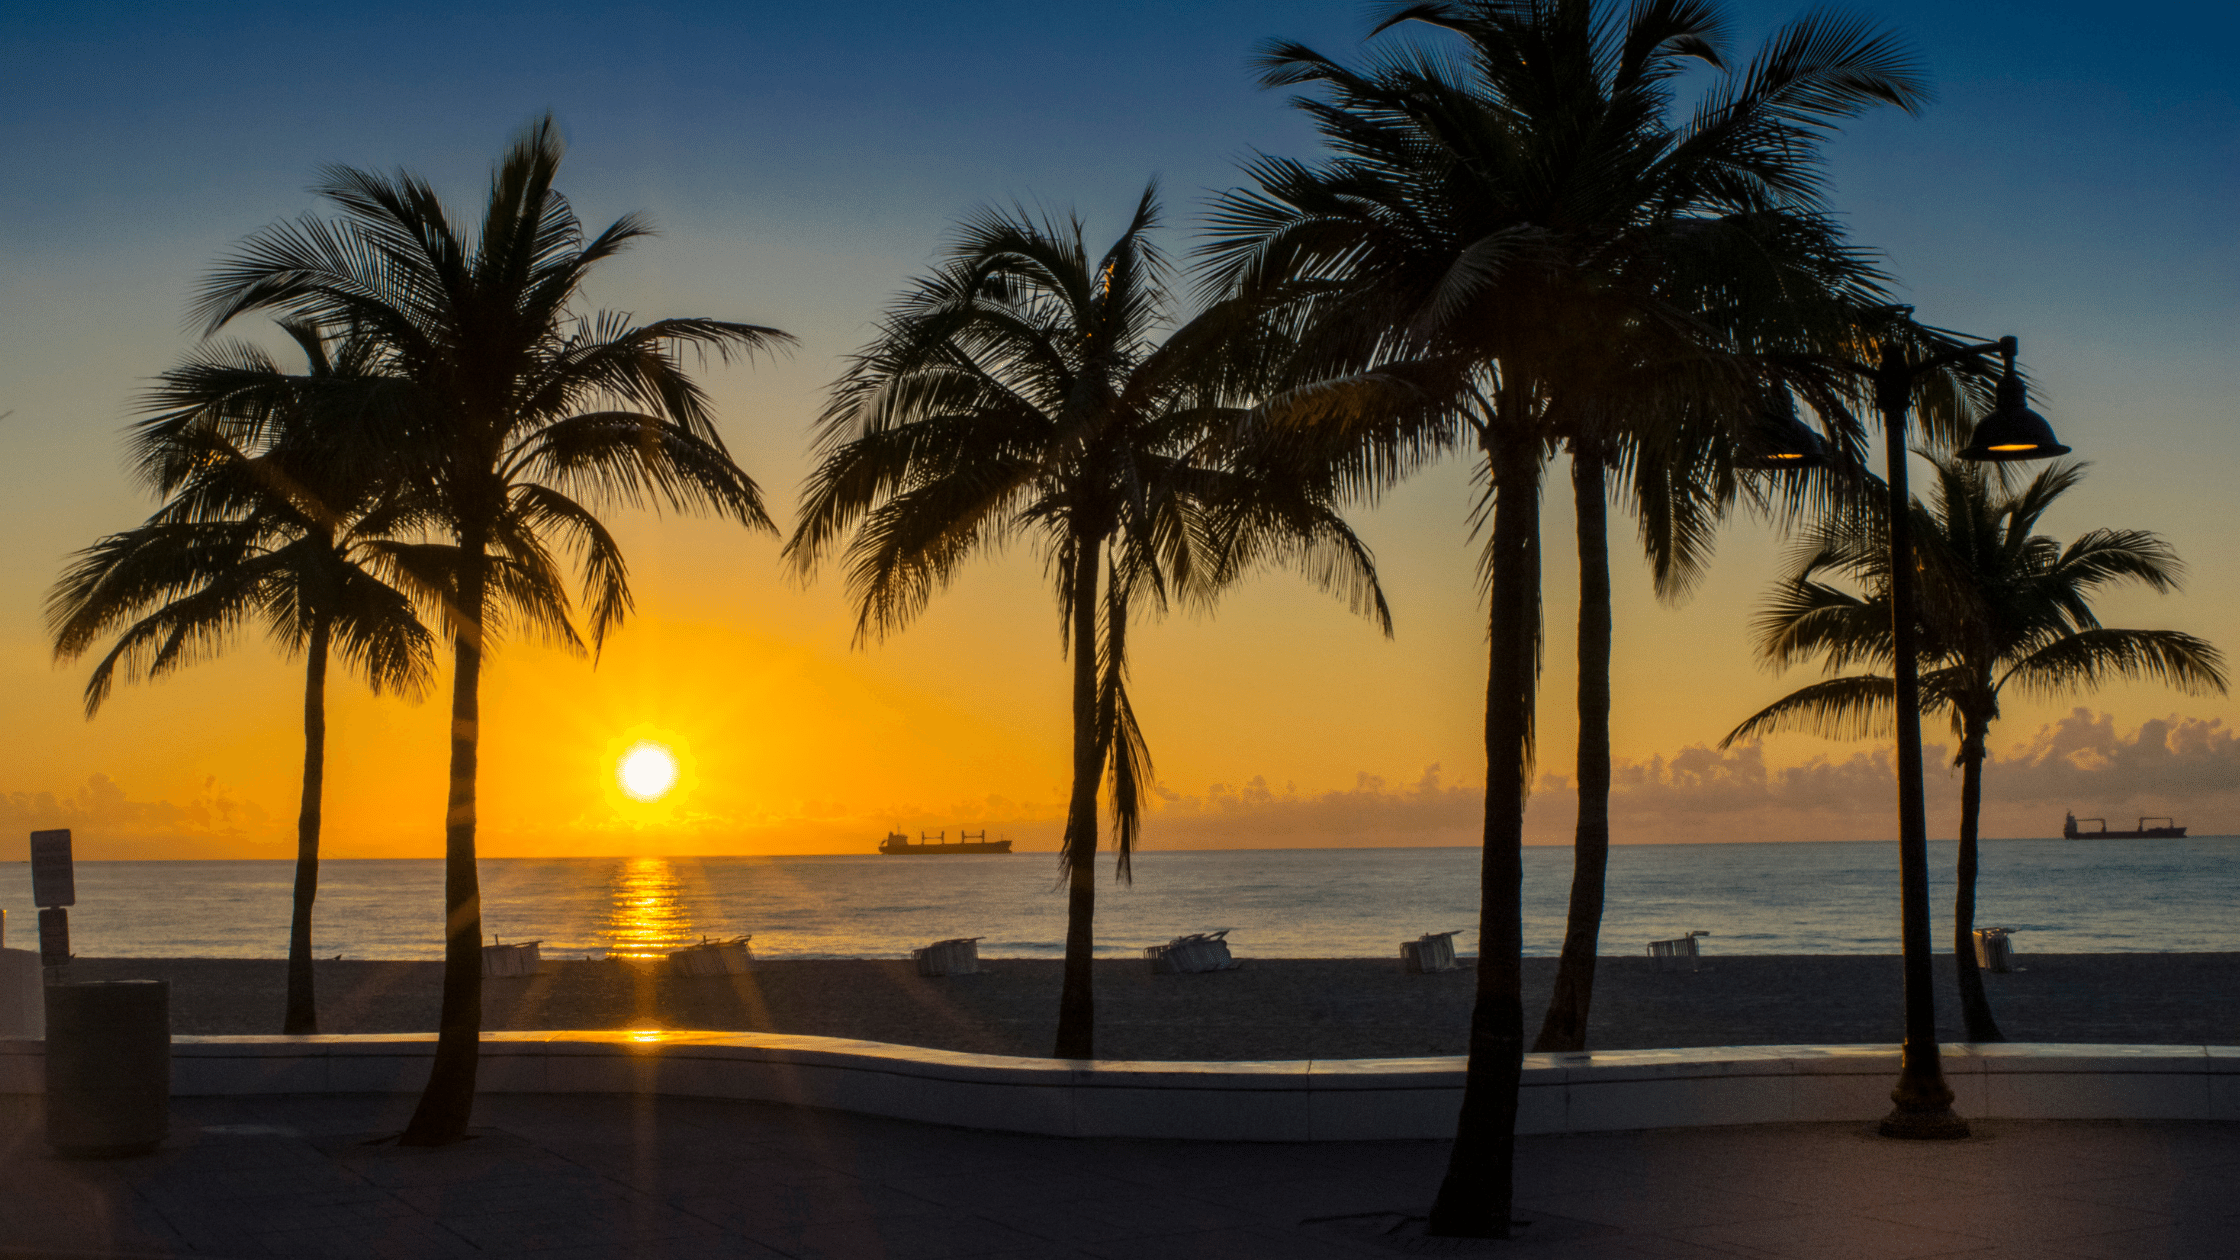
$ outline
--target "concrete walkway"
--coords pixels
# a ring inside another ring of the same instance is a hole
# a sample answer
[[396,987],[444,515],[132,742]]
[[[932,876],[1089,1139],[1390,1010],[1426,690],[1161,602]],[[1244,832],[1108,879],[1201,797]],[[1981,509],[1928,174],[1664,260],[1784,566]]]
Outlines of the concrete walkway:
[[1021,1137],[752,1103],[598,1096],[485,1098],[476,1140],[432,1152],[364,1142],[400,1126],[411,1098],[371,1096],[174,1099],[172,1140],[156,1156],[112,1162],[58,1161],[45,1151],[36,1097],[0,1098],[0,1256],[433,1257],[472,1256],[925,1260],[995,1258],[1295,1260],[1413,1254],[1515,1254],[1549,1260],[1727,1257],[2215,1258],[2240,1257],[2240,1124],[1984,1121],[1973,1140],[1947,1144],[1885,1142],[1850,1124],[1719,1128],[1520,1140],[1520,1243],[1456,1245],[1410,1238],[1403,1218],[1424,1208],[1444,1163],[1443,1143],[1215,1144]]

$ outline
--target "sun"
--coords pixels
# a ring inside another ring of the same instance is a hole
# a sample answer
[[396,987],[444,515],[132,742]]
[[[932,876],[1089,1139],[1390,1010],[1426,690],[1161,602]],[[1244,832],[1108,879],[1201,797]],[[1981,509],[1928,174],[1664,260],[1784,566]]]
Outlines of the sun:
[[620,760],[617,767],[617,779],[624,794],[640,801],[655,801],[668,793],[677,781],[679,770],[675,757],[666,746],[651,742],[639,742],[631,747]]

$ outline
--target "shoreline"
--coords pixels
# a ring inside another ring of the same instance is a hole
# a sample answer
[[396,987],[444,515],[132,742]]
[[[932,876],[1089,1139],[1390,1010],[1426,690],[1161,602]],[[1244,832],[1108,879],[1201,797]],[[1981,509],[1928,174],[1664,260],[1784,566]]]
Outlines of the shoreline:
[[[484,1028],[494,1031],[651,1027],[811,1034],[987,1054],[1044,1056],[1054,1036],[1059,960],[984,959],[982,975],[924,979],[907,960],[767,960],[738,976],[687,977],[620,960],[549,960],[537,976],[484,981]],[[1396,959],[1243,959],[1235,972],[1154,977],[1140,959],[1097,961],[1098,1057],[1155,1060],[1274,1060],[1418,1057],[1464,1053],[1474,971],[1407,976]],[[1890,1043],[1899,1040],[1902,981],[1896,955],[1724,955],[1704,957],[1700,972],[1662,972],[1646,957],[1599,958],[1588,1045],[1599,1050],[1741,1045]],[[2151,954],[2018,955],[2014,974],[1984,976],[1994,1010],[2009,1040],[2109,1044],[2240,1044],[2240,953]],[[68,968],[71,981],[149,978],[169,980],[175,1034],[275,1034],[284,1002],[285,960],[79,958]],[[440,993],[441,963],[320,960],[316,967],[323,1033],[432,1032]],[[1524,959],[1524,1008],[1528,1042],[1544,1013],[1556,959]],[[1961,1040],[1950,954],[1936,966],[1940,1036]]]

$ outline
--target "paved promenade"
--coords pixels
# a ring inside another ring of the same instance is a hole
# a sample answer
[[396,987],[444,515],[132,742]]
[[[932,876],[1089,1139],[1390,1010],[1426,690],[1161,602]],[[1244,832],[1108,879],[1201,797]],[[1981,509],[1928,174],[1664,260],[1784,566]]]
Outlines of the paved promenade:
[[1988,1121],[1964,1143],[1889,1143],[1850,1125],[1756,1126],[1520,1140],[1520,1243],[1453,1245],[1407,1240],[1403,1216],[1422,1211],[1443,1164],[1443,1143],[1212,1144],[1018,1137],[754,1103],[595,1096],[487,1098],[479,1105],[477,1139],[435,1152],[366,1142],[399,1127],[412,1099],[392,1096],[174,1099],[172,1141],[150,1158],[105,1162],[57,1161],[44,1150],[36,1097],[0,1098],[0,1256],[426,1257],[499,1256],[806,1260],[1041,1260],[1315,1260],[1400,1254],[1514,1254],[1544,1260],[1971,1257],[1977,1260],[2076,1257],[2230,1260],[2240,1254],[2240,1124]]

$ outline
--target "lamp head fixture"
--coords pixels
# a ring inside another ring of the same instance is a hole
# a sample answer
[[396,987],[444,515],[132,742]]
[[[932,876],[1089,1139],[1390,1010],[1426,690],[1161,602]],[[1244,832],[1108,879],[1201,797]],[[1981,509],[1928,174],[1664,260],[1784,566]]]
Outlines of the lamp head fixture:
[[1959,452],[1960,458],[1980,462],[2005,462],[2044,459],[2069,453],[2071,448],[2059,443],[2047,420],[2026,406],[2026,391],[2015,371],[2016,339],[2008,336],[1999,343],[2005,363],[1997,387],[1994,408],[1977,423],[1969,447]]
[[1781,470],[1820,466],[1827,463],[1827,447],[1824,439],[1798,417],[1792,395],[1784,387],[1753,420],[1749,434],[1736,458],[1737,467],[1753,470]]

